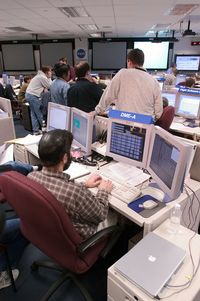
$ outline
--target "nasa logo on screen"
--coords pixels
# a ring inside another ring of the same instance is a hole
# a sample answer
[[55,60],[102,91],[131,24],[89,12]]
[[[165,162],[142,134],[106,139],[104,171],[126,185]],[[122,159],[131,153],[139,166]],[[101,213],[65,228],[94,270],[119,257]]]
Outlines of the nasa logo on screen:
[[77,58],[82,59],[86,58],[86,50],[82,48],[78,48],[80,49],[77,49],[76,54]]

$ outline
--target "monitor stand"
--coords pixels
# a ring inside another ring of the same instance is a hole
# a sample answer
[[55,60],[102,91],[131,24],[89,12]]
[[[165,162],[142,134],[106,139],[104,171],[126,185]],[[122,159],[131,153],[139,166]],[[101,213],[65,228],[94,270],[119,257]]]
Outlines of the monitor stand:
[[145,188],[141,190],[143,195],[149,195],[156,199],[157,200],[161,202],[167,203],[172,201],[172,200],[168,195],[163,192],[155,182],[154,183],[150,182],[152,183],[149,183],[148,187]]

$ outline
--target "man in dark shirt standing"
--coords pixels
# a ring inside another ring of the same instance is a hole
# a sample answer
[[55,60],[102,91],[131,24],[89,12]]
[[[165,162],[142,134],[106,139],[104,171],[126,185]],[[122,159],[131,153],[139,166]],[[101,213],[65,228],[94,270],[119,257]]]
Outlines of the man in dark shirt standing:
[[103,92],[101,88],[100,87],[89,74],[90,68],[89,64],[86,62],[81,62],[75,66],[75,71],[77,79],[76,83],[69,88],[68,93],[67,99],[68,99],[67,105],[71,107],[75,107],[83,111],[88,112],[94,111],[94,110],[100,99]]

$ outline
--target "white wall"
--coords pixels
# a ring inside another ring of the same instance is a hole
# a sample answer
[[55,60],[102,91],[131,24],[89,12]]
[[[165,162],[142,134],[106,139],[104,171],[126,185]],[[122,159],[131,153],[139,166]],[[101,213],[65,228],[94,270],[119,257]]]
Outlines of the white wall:
[[191,46],[191,42],[197,40],[199,41],[200,39],[192,37],[184,37],[180,39],[179,42],[175,42],[174,45],[174,54],[200,54],[200,46]]

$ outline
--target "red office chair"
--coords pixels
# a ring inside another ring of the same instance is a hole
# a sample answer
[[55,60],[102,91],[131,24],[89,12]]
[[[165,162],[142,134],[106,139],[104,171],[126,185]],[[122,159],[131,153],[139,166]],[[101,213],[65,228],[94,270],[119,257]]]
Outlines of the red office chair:
[[68,216],[61,205],[49,191],[40,184],[14,171],[10,171],[1,175],[0,180],[0,190],[21,219],[21,230],[25,237],[47,255],[57,262],[57,266],[51,262],[33,262],[32,269],[38,268],[39,266],[57,269],[63,272],[59,280],[52,286],[41,300],[43,301],[48,300],[57,288],[68,278],[72,279],[79,288],[87,300],[92,300],[90,296],[83,286],[78,281],[75,275],[84,273],[93,265],[100,256],[105,256],[114,244],[121,233],[119,226],[112,226],[100,231],[85,241],[84,242],[78,233],[74,228]]
[[163,109],[163,112],[160,118],[156,121],[155,125],[157,125],[161,127],[167,131],[168,131],[173,120],[175,112],[175,110],[173,106],[168,106]]

